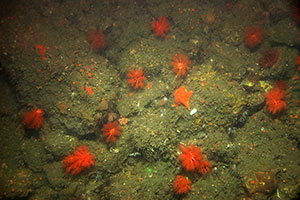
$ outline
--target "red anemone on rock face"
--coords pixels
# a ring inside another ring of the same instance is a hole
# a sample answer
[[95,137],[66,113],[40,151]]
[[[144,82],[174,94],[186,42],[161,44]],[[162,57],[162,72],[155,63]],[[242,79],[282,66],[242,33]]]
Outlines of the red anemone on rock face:
[[23,122],[26,126],[27,128],[34,129],[39,129],[42,125],[44,120],[43,115],[43,111],[40,109],[34,109],[29,112],[27,112],[24,116]]
[[212,166],[208,161],[204,160],[203,160],[197,168],[198,169],[196,170],[202,174],[206,174],[210,173],[210,170]]
[[269,112],[273,114],[273,115],[282,112],[285,108],[286,110],[286,102],[284,98],[285,98],[285,90],[287,86],[286,85],[285,81],[278,81],[273,88],[269,90],[267,94],[265,94],[266,101],[266,105]]
[[296,61],[295,62],[297,66],[300,66],[300,56],[296,56]]
[[156,36],[161,37],[165,37],[166,32],[168,32],[170,28],[170,27],[167,17],[158,17],[158,20],[153,21],[152,24],[152,30],[155,32]]
[[300,71],[300,56],[296,56],[296,61],[295,61],[297,68],[298,71]]
[[179,145],[180,149],[182,152],[182,154],[180,154],[179,158],[181,161],[182,166],[185,170],[190,171],[197,171],[203,174],[206,174],[210,172],[210,169],[212,166],[209,162],[203,159],[204,157],[202,153],[201,152],[201,148],[193,145],[187,146]]
[[102,130],[104,138],[105,137],[106,137],[106,141],[107,143],[112,142],[116,142],[117,136],[120,136],[122,132],[122,128],[120,127],[116,121],[112,122],[109,122],[103,126]]
[[182,153],[179,157],[179,158],[181,161],[183,168],[187,170],[188,171],[195,171],[200,164],[203,159],[203,154],[202,156],[201,149],[198,147],[193,146],[195,145],[191,145],[188,147],[181,145],[179,146],[182,152]]
[[173,71],[177,72],[177,77],[185,76],[186,72],[191,68],[189,67],[191,62],[190,61],[185,55],[179,54],[180,55],[176,54],[173,57],[173,62],[172,60],[171,64],[173,67]]
[[299,24],[300,24],[300,1],[296,1],[296,4],[295,2],[293,6],[292,4],[292,16],[295,21]]
[[174,181],[173,187],[176,194],[184,194],[188,193],[191,189],[191,181],[187,178],[189,177],[181,176],[182,175],[177,175]]
[[92,166],[94,166],[94,158],[95,156],[91,154],[90,153],[86,146],[78,146],[75,151],[67,156],[63,161],[63,167],[66,168],[66,172],[67,172],[73,175],[76,175],[83,171],[84,169],[88,169]]
[[296,56],[295,62],[296,66],[300,66],[300,56]]
[[94,51],[99,51],[103,49],[106,45],[106,38],[105,34],[101,31],[99,30],[91,29],[89,30],[88,31],[88,42],[90,43],[91,47]]
[[128,79],[128,83],[135,89],[139,88],[143,88],[144,87],[144,83],[143,81],[147,78],[144,75],[144,74],[143,70],[133,69],[131,69],[127,74]]
[[245,29],[244,39],[246,44],[249,48],[254,48],[256,47],[262,42],[264,34],[264,30],[259,26],[253,26]]
[[271,49],[263,53],[263,54],[259,59],[259,65],[265,68],[271,67],[275,65],[276,64],[278,60],[280,55],[280,51],[276,49],[272,48],[274,49]]

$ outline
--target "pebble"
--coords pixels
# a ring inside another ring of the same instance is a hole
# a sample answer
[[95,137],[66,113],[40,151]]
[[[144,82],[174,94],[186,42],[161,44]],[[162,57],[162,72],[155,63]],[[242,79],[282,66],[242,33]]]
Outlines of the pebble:
[[190,114],[191,116],[195,114],[197,111],[197,109],[195,108],[191,110]]

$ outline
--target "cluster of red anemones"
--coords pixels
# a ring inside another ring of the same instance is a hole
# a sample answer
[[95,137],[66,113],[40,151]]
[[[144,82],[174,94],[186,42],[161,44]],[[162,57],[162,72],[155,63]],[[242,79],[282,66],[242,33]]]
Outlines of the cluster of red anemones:
[[[183,168],[187,171],[196,171],[203,174],[206,174],[210,172],[211,164],[207,161],[203,159],[203,155],[200,148],[193,145],[187,146],[179,145],[182,153],[179,157],[181,161]],[[187,74],[187,72],[190,68],[191,61],[188,58],[188,57],[182,54],[175,54],[173,57],[172,62],[170,63],[176,73],[176,77],[181,77]],[[135,89],[139,88],[143,88],[144,84],[144,80],[146,79],[144,75],[143,70],[131,69],[127,75],[128,79],[128,83]],[[184,194],[188,193],[191,189],[191,181],[187,176],[177,175],[174,181],[174,190],[176,194]],[[189,109],[190,109],[189,101],[192,91],[187,92],[183,85],[177,89],[174,95],[174,99],[175,103],[174,106],[183,105]],[[164,37],[169,30],[170,26],[168,21],[166,17],[159,17],[158,20],[152,21],[152,30],[155,32],[156,36]],[[111,126],[108,129],[102,130],[109,138],[114,131]],[[107,142],[111,139],[107,138]],[[118,125],[115,123],[115,127]],[[111,140],[114,141],[114,139]]]
[[[86,146],[78,146],[75,151],[67,156],[63,161],[63,167],[66,168],[66,172],[71,174],[72,175],[76,175],[82,172],[83,170],[88,169],[92,166],[94,166],[94,158],[95,156],[91,154],[90,153]],[[43,118],[44,113],[42,109],[34,109],[24,114],[23,119],[23,124],[27,127],[25,128],[34,129],[36,130],[42,127],[44,120],[44,116]]]
[[[177,77],[181,77],[185,75],[190,68],[190,66],[191,62],[188,57],[182,54],[175,54],[172,59],[171,65],[176,73]],[[130,70],[127,74],[127,80],[130,85],[135,89],[142,88],[144,87],[144,80],[146,80],[146,77],[144,76],[144,72],[141,68],[140,70],[136,69],[130,69]],[[156,36],[163,37],[165,37],[166,33],[167,32],[168,32],[170,28],[170,24],[167,18],[168,17],[158,17],[158,19],[153,21],[152,24],[152,30],[155,32]]]
[[[185,145],[180,145],[180,150],[183,152],[179,155],[179,159],[181,162],[182,166],[186,171],[193,172],[198,172],[202,174],[207,174],[209,173],[212,166],[207,160],[204,160],[204,157],[201,151],[201,148],[194,145],[184,146]],[[175,193],[178,194],[185,194],[189,192],[191,188],[191,181],[186,177],[179,175],[175,178],[174,185],[173,185]]]
[[[209,161],[205,160],[200,147],[191,144],[190,146],[178,145],[182,153],[179,155],[179,159],[184,170],[188,172],[197,172],[205,175],[209,173],[213,165]],[[66,172],[72,175],[76,175],[90,168],[95,165],[95,156],[91,154],[87,147],[84,145],[76,148],[75,151],[66,156],[63,160],[63,166],[66,170]],[[270,89],[267,94],[265,94],[267,108],[270,113],[275,114],[279,113],[286,109],[285,93],[286,93],[286,83],[281,81],[275,84],[274,88]],[[264,38],[264,30],[259,26],[253,26],[245,29],[244,40],[247,47],[253,49],[259,46],[262,42]],[[175,54],[172,59],[171,65],[176,73],[177,77],[185,76],[190,68],[191,62],[188,57],[182,54]],[[117,121],[113,121],[104,124],[101,130],[107,143],[114,143],[121,134],[123,130]],[[39,129],[42,125],[44,120],[43,116],[44,112],[40,109],[34,109],[24,115],[23,123],[30,129]],[[101,31],[92,29],[88,31],[88,41],[94,51],[99,51],[105,48],[107,44],[105,34]],[[143,88],[146,78],[142,69],[131,69],[127,74],[128,82],[134,89]],[[258,61],[259,65],[265,68],[273,67],[278,61],[280,54],[279,50],[275,49],[270,49],[261,56]],[[187,194],[191,189],[192,182],[187,176],[177,175],[174,181],[173,187],[176,194]],[[158,19],[152,22],[152,29],[156,36],[163,38],[170,29],[170,24],[167,17],[158,17]],[[183,105],[190,109],[189,101],[192,91],[187,92],[183,85],[176,90],[174,96],[175,106]],[[39,46],[35,47],[39,49],[43,59],[44,59],[45,49]],[[300,66],[300,57],[297,57],[295,65]]]
[[281,112],[286,109],[286,104],[285,95],[287,86],[285,81],[278,81],[273,88],[269,90],[267,94],[265,94],[266,102],[266,106],[269,112],[273,114],[273,115]]
[[[93,50],[95,51],[99,51],[105,48],[107,44],[106,40],[106,36],[103,32],[103,31],[96,29],[89,29],[87,33],[88,37],[88,42]],[[162,38],[166,36],[166,31],[167,33],[170,29],[170,24],[167,18],[168,17],[162,16],[160,17],[158,17],[158,19],[153,21],[152,24],[152,29],[155,33],[155,35]]]
[[[91,154],[85,145],[76,148],[74,152],[69,154],[68,156],[64,158],[63,163],[63,167],[66,168],[66,172],[71,174],[72,175],[76,175],[87,169],[92,168],[90,167],[95,165],[94,160],[95,156]],[[43,114],[45,113],[40,109],[33,109],[25,114],[23,118],[23,124],[27,127],[25,128],[34,129],[39,129],[42,125],[44,121]],[[116,142],[117,137],[121,135],[122,129],[116,121],[112,121],[114,122],[109,122],[103,126],[102,131],[106,142]]]
[[[286,109],[286,102],[285,98],[286,88],[286,83],[282,81],[278,82],[278,84],[277,82],[273,88],[269,90],[267,94],[265,94],[267,110],[274,115],[279,113]],[[246,46],[253,50],[261,44],[264,38],[264,30],[259,26],[253,26],[245,29],[244,38]],[[280,52],[277,48],[273,48],[264,52],[260,58],[258,60],[259,65],[264,68],[269,68],[275,66],[278,61],[280,57]],[[300,57],[298,58],[297,56],[296,61],[296,66],[297,64],[299,71],[300,69]]]
[[[95,164],[94,160],[95,156],[91,154],[85,145],[81,146],[79,146],[75,151],[67,156],[63,161],[63,167],[66,168],[66,172],[71,174],[72,175],[76,175],[87,169],[88,169],[95,165]],[[112,142],[116,142],[118,136],[120,136],[122,132],[122,129],[116,121],[113,121],[103,125],[102,130],[103,136],[105,137],[105,141],[108,143]]]
[[[175,71],[178,78],[179,77],[184,76],[190,68],[190,64],[191,62],[187,57],[187,56],[180,54],[175,54],[171,63],[171,64],[173,67],[173,71]],[[130,85],[135,89],[142,88],[144,87],[144,80],[146,80],[146,78],[142,69],[131,69],[127,74],[127,80]]]
[[[284,81],[280,81],[275,84],[276,85],[265,94],[266,103],[266,107],[269,112],[274,115],[280,113],[287,108],[287,104],[285,98],[286,88],[286,84]],[[261,44],[264,38],[265,33],[261,26],[253,26],[245,28],[244,39],[246,45],[249,49],[254,50]],[[258,60],[258,64],[265,69],[268,68],[274,67],[280,58],[280,52],[277,48],[273,48],[263,52],[262,56]],[[293,8],[293,17],[297,22],[299,18],[299,5]],[[296,57],[296,66],[298,66],[298,70],[300,70],[300,57]]]

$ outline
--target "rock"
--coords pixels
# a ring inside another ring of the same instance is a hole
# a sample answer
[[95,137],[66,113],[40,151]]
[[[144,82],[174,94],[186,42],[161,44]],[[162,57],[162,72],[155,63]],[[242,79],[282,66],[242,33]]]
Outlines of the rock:
[[258,200],[262,199],[266,199],[276,190],[277,186],[277,181],[275,175],[274,170],[270,170],[266,171],[260,171],[252,173],[255,175],[252,177],[247,177],[245,181],[245,185],[249,193],[255,197],[254,199],[258,199]]
[[54,155],[55,157],[60,158],[64,157],[73,149],[77,146],[78,142],[77,138],[72,136],[60,133],[56,133],[52,132],[53,133],[50,133],[46,136],[45,137],[44,144],[45,142],[45,149]]
[[65,174],[63,170],[62,163],[63,162],[53,162],[55,163],[45,164],[43,168],[46,174],[47,179],[50,185],[52,185],[53,188],[62,188],[66,186],[67,184],[66,180],[64,178],[64,174]]
[[283,43],[289,46],[291,46],[298,43],[298,36],[299,32],[298,31],[297,26],[295,26],[291,25],[291,21],[289,18],[285,18],[275,25],[273,26],[268,30],[265,31],[268,32],[268,36],[269,36],[271,41],[278,43]]
[[36,140],[28,140],[30,141],[26,141],[22,146],[25,162],[26,162],[28,167],[35,172],[40,172],[42,171],[42,167],[45,163],[46,165],[47,157],[45,150],[40,142]]

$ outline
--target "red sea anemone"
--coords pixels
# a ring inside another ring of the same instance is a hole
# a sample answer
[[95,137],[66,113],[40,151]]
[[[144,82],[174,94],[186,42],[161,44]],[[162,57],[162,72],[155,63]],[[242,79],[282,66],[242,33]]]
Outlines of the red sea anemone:
[[98,30],[91,29],[89,30],[88,31],[88,42],[90,43],[91,47],[94,51],[99,51],[103,49],[106,45],[106,37],[104,33],[102,31]]
[[181,161],[183,168],[187,170],[188,171],[195,171],[200,164],[203,159],[203,154],[202,156],[201,149],[198,147],[193,146],[195,145],[191,145],[188,147],[181,145],[179,146],[182,152],[182,154],[180,154],[179,158]]
[[42,125],[44,120],[43,115],[43,111],[40,109],[35,109],[28,112],[24,115],[23,123],[29,128],[32,129],[36,129],[36,130],[40,128]]
[[81,147],[77,147],[77,148],[73,153],[68,155],[63,161],[63,167],[66,168],[66,172],[70,173],[73,175],[79,174],[79,173],[85,169],[87,169],[94,165],[94,158],[95,156],[91,154],[90,153],[86,146],[79,146]]
[[158,17],[158,18],[157,22],[156,20],[152,22],[152,30],[155,31],[156,36],[163,37],[165,37],[165,33],[169,31],[170,27],[167,17]]
[[264,34],[264,33],[263,29],[259,26],[252,26],[254,27],[250,27],[246,28],[244,36],[244,38],[246,45],[250,48],[254,48],[258,46],[262,41]]
[[263,54],[259,59],[259,65],[265,68],[266,68],[274,66],[277,62],[279,58],[280,52],[279,50],[275,49],[271,49],[267,51],[263,53]]
[[300,24],[300,1],[297,1],[292,7],[292,16],[295,21],[299,24]]
[[128,83],[135,89],[139,88],[143,88],[144,87],[144,83],[142,82],[147,78],[144,75],[143,70],[131,69],[127,74],[128,79]]
[[296,61],[295,61],[297,68],[298,71],[300,71],[300,56],[296,56]]
[[297,66],[300,66],[300,56],[296,56],[296,61],[295,62]]
[[207,174],[209,173],[212,166],[208,161],[204,160],[203,160],[197,168],[197,171],[201,173],[202,174]]
[[203,174],[206,174],[210,172],[210,169],[212,166],[209,162],[203,159],[204,156],[203,155],[201,152],[201,148],[200,147],[196,147],[193,145],[191,145],[188,147],[181,145],[179,146],[182,152],[182,154],[180,154],[179,158],[181,161],[183,168],[188,171],[193,171],[197,170],[199,172]]
[[296,56],[296,64],[297,66],[300,65],[300,56]]
[[187,70],[191,69],[190,68],[189,66],[191,62],[190,61],[185,55],[181,55],[175,54],[173,57],[173,62],[172,60],[171,64],[173,67],[173,71],[177,72],[177,75],[178,77],[183,76],[186,74]]
[[112,142],[116,142],[116,137],[121,135],[122,129],[115,120],[114,122],[109,122],[103,126],[102,130],[104,138],[105,136],[106,138],[106,140],[105,140],[107,143]]
[[285,96],[286,83],[284,81],[280,81],[275,84],[274,88],[270,89],[266,95],[265,93],[266,103],[266,104],[268,111],[274,115],[274,114],[279,113],[283,110],[286,109],[286,101],[284,100]]
[[191,189],[191,182],[188,178],[188,177],[183,176],[179,175],[177,175],[174,181],[174,183],[173,187],[176,194],[184,194],[188,193]]

